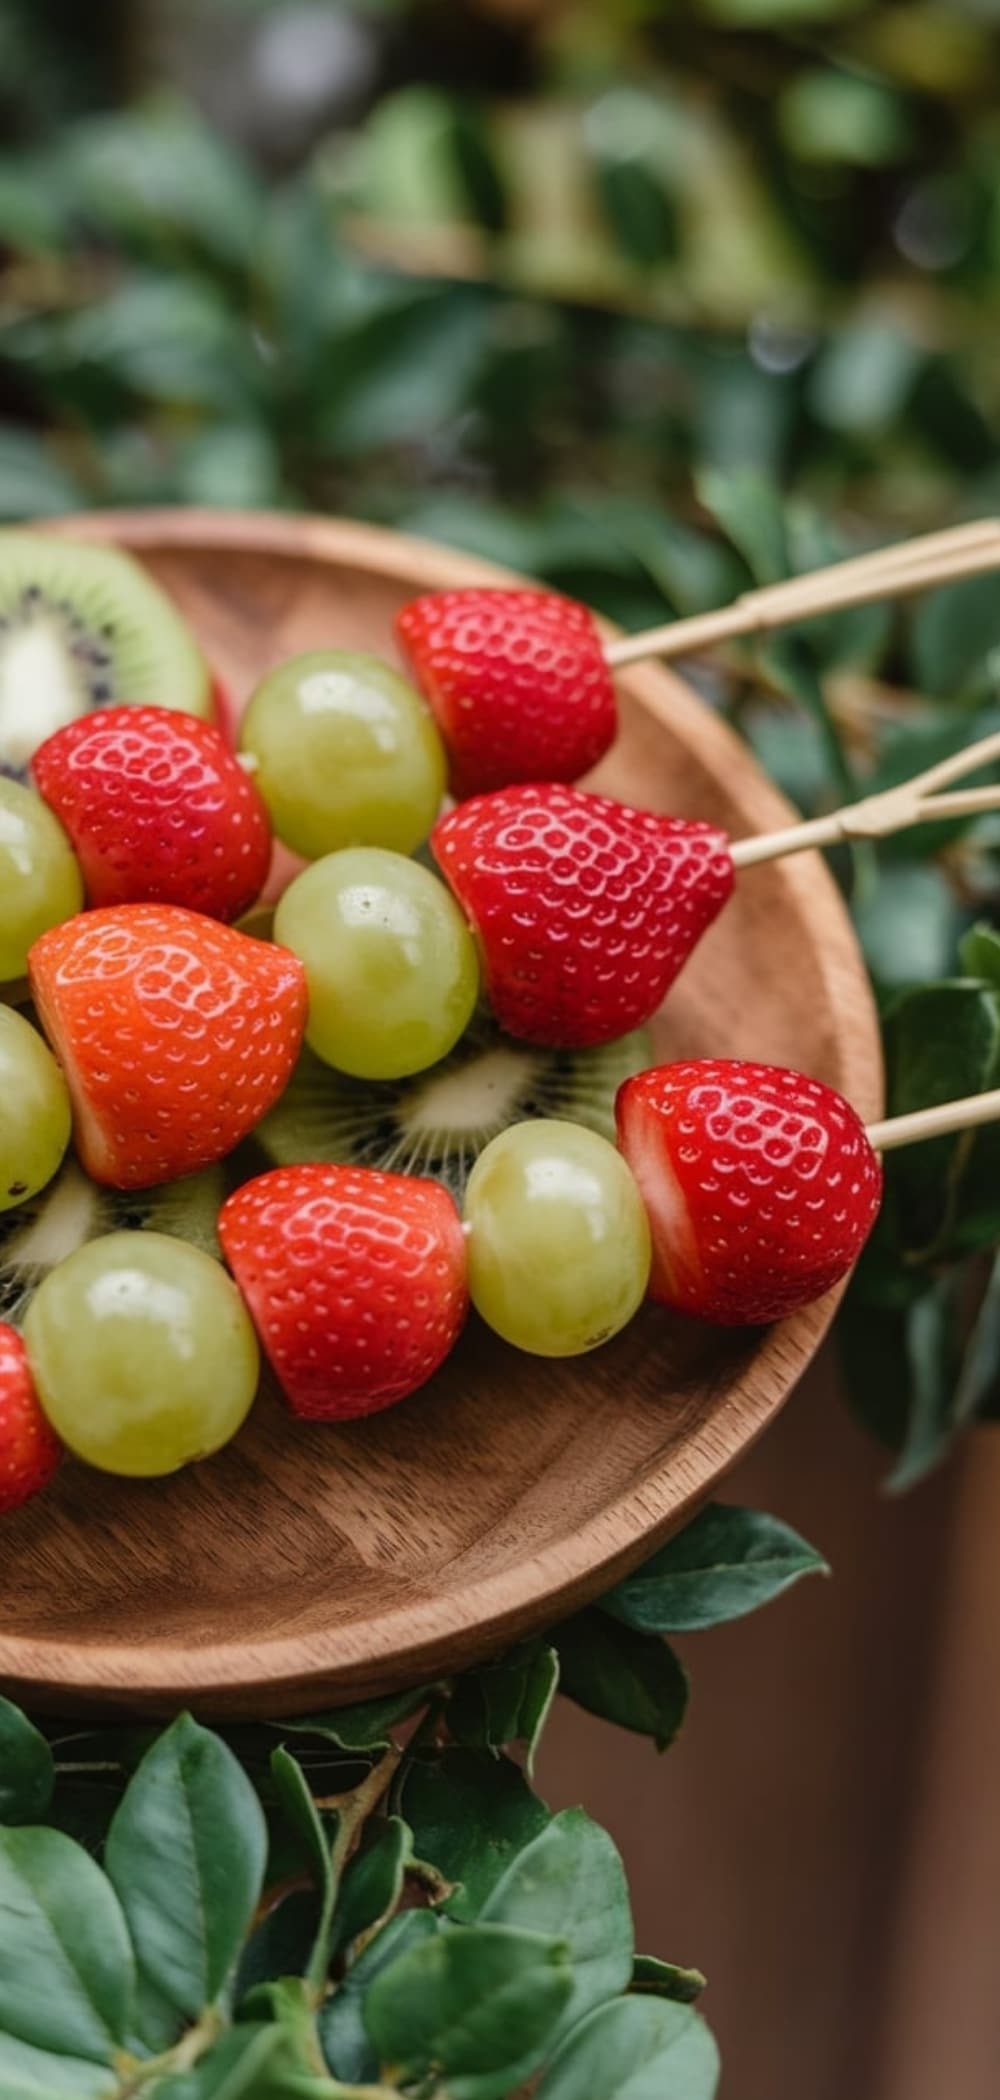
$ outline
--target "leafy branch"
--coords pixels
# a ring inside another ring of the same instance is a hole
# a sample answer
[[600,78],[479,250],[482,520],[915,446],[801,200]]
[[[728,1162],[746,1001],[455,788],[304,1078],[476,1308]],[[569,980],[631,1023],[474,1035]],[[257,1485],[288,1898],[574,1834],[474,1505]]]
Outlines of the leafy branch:
[[665,1744],[679,1727],[688,1688],[662,1633],[713,1625],[751,1610],[823,1564],[813,1550],[773,1517],[713,1505],[587,1613],[460,1678],[300,1720],[212,1733],[184,1714],[163,1732],[40,1728],[8,1701],[0,1705],[0,2096],[15,2100],[487,2100],[500,2100],[536,2078],[538,2100],[615,2100],[640,2073],[658,2095],[710,2100],[718,2076],[715,2045],[693,2003],[705,1981],[697,1970],[636,1953],[624,1868],[612,1840],[581,1808],[552,1813],[531,1782],[535,1757],[556,1686],[600,1714]]

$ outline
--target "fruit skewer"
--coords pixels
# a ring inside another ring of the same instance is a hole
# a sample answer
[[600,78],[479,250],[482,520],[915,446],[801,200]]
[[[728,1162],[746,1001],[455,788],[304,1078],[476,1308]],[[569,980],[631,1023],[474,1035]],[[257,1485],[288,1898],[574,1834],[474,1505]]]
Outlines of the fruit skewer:
[[857,838],[884,837],[911,825],[974,815],[1000,807],[1000,783],[948,792],[951,783],[1000,759],[1000,734],[993,734],[895,787],[814,820],[734,842],[712,824],[660,817],[569,786],[528,783],[474,797],[440,818],[431,836],[431,851],[477,936],[487,995],[499,1025],[519,1041],[572,1050],[605,1043],[649,1021],[691,953],[729,898],[736,872],[794,853]]
[[613,673],[649,658],[674,659],[884,598],[910,594],[1000,568],[1000,520],[985,519],[850,559],[743,594],[728,606],[632,634],[609,638],[586,606],[544,588],[468,588],[426,594],[404,606],[395,621],[399,644],[434,714],[449,754],[452,789],[460,797],[528,780],[575,781],[596,764],[613,743],[617,720]]

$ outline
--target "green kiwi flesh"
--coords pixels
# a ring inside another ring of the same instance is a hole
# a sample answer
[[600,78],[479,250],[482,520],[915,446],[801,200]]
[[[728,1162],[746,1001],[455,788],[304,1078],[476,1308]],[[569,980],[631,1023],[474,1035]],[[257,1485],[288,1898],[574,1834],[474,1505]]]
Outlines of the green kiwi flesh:
[[474,1163],[489,1140],[513,1122],[544,1116],[579,1122],[613,1140],[615,1093],[623,1081],[653,1062],[648,1032],[639,1030],[597,1049],[548,1052],[505,1037],[489,1017],[480,1015],[450,1056],[431,1070],[402,1082],[362,1082],[335,1072],[306,1050],[281,1100],[258,1125],[251,1141],[258,1165],[281,1166],[314,1161],[346,1163],[427,1176],[444,1182],[459,1202]]
[[97,1186],[72,1157],[68,1158],[53,1181],[32,1200],[0,1215],[0,1320],[19,1328],[37,1287],[52,1268],[86,1242],[115,1231],[151,1229],[186,1241],[221,1259],[216,1233],[218,1214],[228,1189],[222,1168],[213,1168],[149,1190],[124,1193]]
[[156,704],[212,719],[211,677],[200,647],[176,608],[145,571],[121,551],[31,532],[1,531],[0,536],[0,772],[23,777],[35,750],[45,738],[92,708],[120,704]]

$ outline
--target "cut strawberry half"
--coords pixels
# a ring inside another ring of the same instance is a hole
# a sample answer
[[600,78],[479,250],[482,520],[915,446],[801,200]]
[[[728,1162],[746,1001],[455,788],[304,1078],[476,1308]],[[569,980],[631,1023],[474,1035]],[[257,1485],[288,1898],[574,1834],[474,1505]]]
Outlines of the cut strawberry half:
[[42,1410],[36,1394],[21,1335],[7,1325],[0,1325],[0,1516],[17,1509],[48,1485],[60,1462],[64,1449]]
[[148,1187],[214,1163],[235,1147],[278,1099],[296,1062],[305,1029],[306,991],[303,967],[288,951],[174,906],[126,905],[81,914],[40,937],[29,954],[29,979],[42,1024],[64,1070],[73,1102],[75,1143],[83,1164],[97,1182],[122,1189]]
[[699,1060],[654,1068],[626,1081],[617,1096],[618,1141],[641,1189],[650,1220],[654,1251],[649,1296],[680,1310],[721,1324],[763,1324],[784,1317],[830,1290],[854,1264],[874,1224],[881,1202],[882,1171],[857,1112],[833,1088],[785,1068],[733,1060]]

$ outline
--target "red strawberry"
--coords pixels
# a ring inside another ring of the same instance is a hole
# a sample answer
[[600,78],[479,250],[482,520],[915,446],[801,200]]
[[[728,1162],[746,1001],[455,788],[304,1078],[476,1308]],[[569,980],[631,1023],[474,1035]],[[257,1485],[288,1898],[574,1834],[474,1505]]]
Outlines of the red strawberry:
[[120,707],[98,710],[67,725],[46,740],[34,756],[33,769],[38,789],[67,831],[83,871],[88,903],[100,906],[147,901],[182,905],[222,920],[236,919],[256,900],[265,885],[271,856],[270,824],[262,797],[215,727],[192,716],[162,707]]
[[123,1189],[145,1187],[183,1175],[222,1158],[251,1130],[282,1093],[301,1047],[306,1011],[305,977],[301,963],[289,952],[175,906],[135,904],[82,913],[41,936],[29,953],[29,979],[40,1018],[65,1072],[73,1103],[76,1146],[85,1167],[97,1182]]
[[434,856],[478,936],[483,954],[488,995],[500,1025],[517,1038],[549,1046],[581,1047],[610,1041],[647,1020],[732,890],[733,870],[724,833],[709,824],[666,818],[563,786],[527,785],[471,799],[439,819],[430,838]]
[[464,1232],[453,1200],[446,1188],[430,1180],[347,1166],[312,1164],[270,1171],[241,1187],[224,1205],[218,1225],[223,1250],[294,1414],[305,1418],[339,1421],[380,1411],[424,1385],[448,1354],[460,1333],[468,1304]]
[[783,1068],[734,1060],[700,1060],[657,1067],[624,1082],[617,1096],[618,1143],[638,1182],[650,1219],[654,1248],[650,1296],[683,1311],[723,1324],[762,1324],[783,1317],[825,1293],[846,1274],[859,1255],[880,1208],[882,1172],[858,1115],[843,1097],[824,1084]]
[[450,755],[453,792],[461,796],[529,780],[573,781],[597,763],[615,737],[616,715],[614,689],[595,622],[587,607],[549,591],[475,587],[428,594],[405,605],[395,621],[398,638],[416,680],[432,708]]
[[63,1447],[39,1406],[21,1337],[9,1326],[0,1324],[0,1514],[7,1514],[22,1505],[49,1483],[60,1461]]

